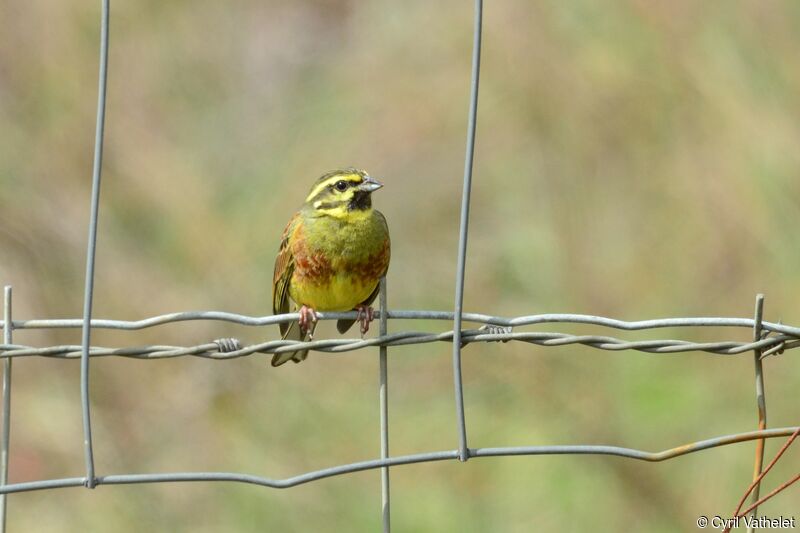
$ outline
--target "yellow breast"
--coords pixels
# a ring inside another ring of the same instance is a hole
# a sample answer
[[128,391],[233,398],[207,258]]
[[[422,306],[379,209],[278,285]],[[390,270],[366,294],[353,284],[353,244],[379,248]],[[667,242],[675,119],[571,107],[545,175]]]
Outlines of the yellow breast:
[[349,311],[367,299],[377,285],[377,280],[373,279],[366,280],[347,274],[336,274],[327,279],[325,283],[315,283],[308,280],[293,280],[289,288],[291,298],[296,302],[301,302],[320,311]]
[[369,215],[343,220],[332,217],[306,217],[298,226],[289,240],[293,259],[293,268],[288,290],[291,298],[297,305],[305,305],[321,311],[349,311],[368,299],[387,270],[390,257],[390,243],[385,219],[378,211],[370,210]]

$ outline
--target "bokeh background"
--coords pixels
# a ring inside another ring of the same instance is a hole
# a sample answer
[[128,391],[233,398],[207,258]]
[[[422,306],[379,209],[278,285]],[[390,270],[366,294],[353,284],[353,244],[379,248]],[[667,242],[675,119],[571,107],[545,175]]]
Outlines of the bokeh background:
[[[755,293],[766,292],[766,319],[799,323],[800,257],[800,4],[791,0],[724,2],[619,0],[605,3],[513,0],[487,3],[465,310],[501,315],[571,312],[635,319],[694,315],[752,316]],[[395,309],[452,308],[472,32],[472,2],[242,1],[115,2],[112,8],[108,107],[94,315],[128,320],[182,310],[224,310],[254,315],[270,314],[272,264],[282,228],[318,175],[338,166],[357,165],[386,181],[374,202],[387,215],[394,239],[388,298]],[[97,473],[235,471],[277,477],[378,456],[377,350],[334,356],[313,354],[306,363],[271,369],[264,355],[224,362],[186,358],[164,361],[94,360],[91,380]],[[99,2],[12,0],[0,3],[0,282],[15,286],[15,319],[80,316],[97,85]],[[704,438],[753,429],[756,423],[752,358],[693,354],[662,356],[511,344],[466,347],[464,373],[470,445],[607,444],[657,450]],[[730,514],[752,473],[753,442],[653,464],[608,457],[519,457],[407,466],[392,470],[393,523],[397,531],[673,531],[694,529],[697,516]],[[380,524],[379,472],[371,470],[282,491],[234,484],[165,484],[13,494],[9,499],[9,531],[376,531]],[[77,361],[29,359],[14,364],[11,482],[83,475]],[[396,455],[456,447],[450,344],[395,348],[390,353],[391,453]],[[128,333],[95,331],[95,345],[195,344],[226,335],[254,342],[277,337],[277,329],[194,322]],[[799,364],[793,351],[765,362],[770,426],[796,425]],[[15,332],[15,342],[34,345],[79,343],[79,331]],[[748,331],[657,331],[660,338],[749,339]],[[762,513],[775,516],[797,510],[797,488],[764,505]],[[771,488],[797,471],[800,455],[794,449],[767,479]],[[396,321],[390,329],[448,329],[448,325]],[[537,330],[590,331],[545,325]]]

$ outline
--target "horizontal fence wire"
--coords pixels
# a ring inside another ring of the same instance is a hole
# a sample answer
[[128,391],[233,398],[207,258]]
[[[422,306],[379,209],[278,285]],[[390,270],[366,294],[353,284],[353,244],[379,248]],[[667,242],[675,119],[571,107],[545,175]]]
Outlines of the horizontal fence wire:
[[[387,467],[447,460],[458,460],[460,450],[447,450],[399,456],[383,459],[363,461],[322,469],[283,479],[276,479],[247,474],[223,472],[187,472],[144,474],[125,474],[98,476],[95,481],[97,485],[111,485],[174,482],[202,482],[217,481],[245,483],[280,489],[288,488],[326,478],[351,473]],[[785,427],[723,436],[699,441],[657,452],[651,452],[616,446],[592,445],[570,445],[470,448],[470,457],[486,457],[536,455],[610,455],[652,462],[658,462],[716,447],[759,439],[791,436],[799,427]],[[65,478],[16,483],[0,486],[0,494],[85,486],[85,477]]]
[[[695,342],[683,340],[653,340],[627,341],[608,336],[539,332],[514,332],[511,328],[553,323],[589,325],[628,331],[636,331],[666,328],[753,328],[756,320],[748,318],[722,317],[697,317],[626,321],[598,316],[574,314],[543,314],[507,318],[483,314],[463,313],[463,321],[484,324],[481,328],[460,331],[463,344],[498,341],[523,341],[547,347],[580,344],[603,350],[635,350],[658,354],[695,351],[732,355],[759,349],[764,356],[796,348],[800,343],[800,328],[779,323],[759,322],[764,334],[772,334],[754,342],[727,341],[711,342]],[[350,351],[370,346],[391,346],[453,340],[453,332],[430,333],[406,331],[365,339],[323,339],[305,343],[281,340],[269,341],[242,347],[237,339],[222,339],[190,347],[150,346],[112,348],[90,347],[89,356],[117,356],[150,359],[184,356],[194,356],[224,359],[262,353],[276,353],[304,348],[325,353]],[[326,468],[282,479],[227,472],[192,472],[106,475],[95,477],[95,483],[108,485],[164,482],[221,481],[246,483],[275,488],[287,488],[325,478],[359,471],[435,461],[461,459],[461,449],[453,449],[369,460]],[[739,433],[702,440],[655,452],[616,446],[594,445],[553,445],[512,447],[468,448],[468,457],[571,454],[609,455],[656,462],[720,446],[760,439],[790,436],[798,427],[785,427]],[[210,320],[250,326],[267,326],[299,319],[297,313],[265,316],[252,316],[216,311],[196,311],[166,314],[135,321],[92,319],[92,328],[133,331],[193,320]],[[31,356],[80,358],[81,346],[33,347],[4,343],[0,348],[0,358]],[[0,486],[0,494],[57,488],[85,486],[85,476],[16,483]],[[83,321],[78,319],[11,320],[12,329],[29,330],[80,328]],[[452,321],[453,312],[392,310],[386,313],[386,320],[421,319]],[[321,321],[355,317],[355,312],[318,314]],[[0,327],[7,328],[4,320]]]
[[[800,328],[779,323],[761,322],[763,331],[772,334],[757,341],[734,341],[698,342],[674,339],[652,340],[625,340],[605,335],[583,335],[555,332],[513,331],[513,328],[541,324],[581,324],[628,331],[636,331],[668,328],[735,327],[752,329],[756,321],[750,318],[716,317],[667,318],[637,321],[626,321],[599,316],[575,314],[546,314],[522,316],[511,318],[464,312],[462,320],[484,325],[479,328],[462,330],[460,336],[462,344],[517,341],[546,346],[562,346],[578,344],[609,351],[633,350],[650,353],[665,354],[698,351],[722,355],[735,355],[758,349],[764,357],[800,346]],[[153,345],[115,348],[89,347],[90,356],[116,356],[151,359],[192,356],[220,359],[229,359],[260,353],[272,354],[305,349],[326,353],[348,352],[372,346],[395,346],[453,341],[454,332],[450,330],[437,333],[402,331],[366,339],[321,339],[305,342],[289,340],[272,340],[244,346],[236,339],[216,339],[192,346]],[[220,321],[249,326],[266,326],[298,320],[299,313],[263,316],[250,316],[218,311],[195,311],[160,315],[136,321],[92,319],[92,329],[139,330],[178,322],[202,320]],[[81,357],[81,345],[34,347],[16,344],[2,344],[0,348],[1,358],[33,356],[75,358]],[[79,319],[34,319],[13,321],[13,330],[81,328],[83,321]],[[453,312],[417,310],[389,310],[386,319],[419,319],[453,321]],[[357,317],[354,312],[322,313],[318,314],[320,320],[334,320]],[[381,318],[381,311],[375,311],[376,318]],[[0,328],[5,328],[5,323],[0,320]]]
[[[459,450],[446,450],[393,457],[388,459],[363,461],[322,469],[283,479],[275,479],[240,473],[212,472],[191,472],[144,474],[126,474],[99,476],[96,483],[110,485],[173,482],[203,482],[214,481],[237,482],[281,489],[288,488],[330,477],[379,468],[458,459]],[[561,455],[568,454],[621,456],[651,462],[657,462],[720,446],[764,438],[791,436],[798,427],[788,427],[730,435],[700,441],[658,452],[650,452],[615,446],[574,445],[478,448],[470,449],[470,457],[487,457],[533,455]],[[85,478],[74,477],[12,484],[0,488],[0,493],[7,493],[83,486]]]

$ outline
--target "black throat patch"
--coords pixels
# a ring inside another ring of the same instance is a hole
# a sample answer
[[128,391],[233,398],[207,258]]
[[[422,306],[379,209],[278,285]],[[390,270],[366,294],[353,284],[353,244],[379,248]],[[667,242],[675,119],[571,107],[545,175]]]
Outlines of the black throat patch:
[[371,195],[369,192],[361,191],[356,191],[352,198],[348,204],[348,210],[352,211],[355,210],[367,210],[371,208]]

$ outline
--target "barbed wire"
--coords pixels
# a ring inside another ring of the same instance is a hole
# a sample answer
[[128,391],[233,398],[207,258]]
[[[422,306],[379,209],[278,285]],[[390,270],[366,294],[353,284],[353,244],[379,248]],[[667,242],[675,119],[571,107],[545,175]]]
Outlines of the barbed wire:
[[[693,317],[627,321],[591,315],[565,314],[543,314],[507,318],[482,314],[466,313],[463,320],[484,324],[481,328],[462,330],[460,338],[463,346],[483,342],[523,342],[546,347],[573,345],[577,344],[608,351],[632,350],[657,354],[670,354],[697,351],[721,355],[735,355],[761,349],[762,358],[800,346],[800,328],[762,321],[763,330],[775,335],[749,342],[735,341],[697,342],[673,339],[630,341],[603,335],[580,335],[556,332],[514,332],[512,327],[548,323],[586,324],[622,330],[645,330],[684,327],[753,327],[754,319],[723,317]],[[191,346],[153,345],[115,348],[90,346],[89,355],[93,357],[117,356],[141,359],[159,359],[189,356],[217,359],[232,359],[260,353],[271,354],[307,349],[323,353],[343,353],[374,346],[397,346],[454,341],[454,330],[437,333],[405,331],[365,339],[331,338],[303,342],[291,340],[272,340],[245,346],[236,338],[226,338]],[[197,311],[166,314],[135,321],[97,319],[92,321],[92,328],[138,330],[191,320],[214,320],[252,326],[267,326],[297,320],[298,313],[257,317],[218,311]],[[66,358],[81,358],[81,345],[66,345],[39,347],[4,343],[0,348],[0,358],[36,356]],[[12,329],[46,329],[79,328],[83,322],[79,319],[36,319],[12,322]],[[388,311],[387,319],[416,319],[453,320],[451,311]],[[356,317],[354,312],[342,313],[319,313],[319,320],[333,320]],[[375,314],[380,319],[380,310]]]
[[[800,327],[763,321],[759,313],[755,318],[721,317],[679,317],[629,321],[592,315],[558,313],[520,316],[511,318],[475,313],[464,313],[461,321],[482,324],[478,329],[462,329],[458,337],[452,330],[437,333],[404,331],[364,339],[330,338],[302,342],[289,340],[271,340],[244,346],[237,338],[224,338],[192,346],[153,345],[112,348],[106,347],[89,347],[88,357],[115,356],[149,360],[188,356],[216,359],[230,359],[262,353],[269,354],[306,349],[329,354],[343,353],[370,347],[383,347],[454,341],[459,338],[461,347],[484,342],[523,342],[545,347],[576,345],[610,351],[632,350],[654,354],[701,352],[719,355],[737,355],[753,351],[761,358],[800,347]],[[287,488],[324,478],[373,469],[382,469],[382,480],[388,480],[388,467],[443,460],[461,460],[479,457],[568,454],[573,455],[610,455],[652,462],[658,462],[720,446],[791,435],[797,432],[797,426],[744,432],[702,440],[655,452],[617,446],[593,445],[562,445],[455,449],[392,457],[382,451],[382,458],[329,467],[282,479],[230,472],[191,472],[97,476],[92,481],[85,477],[54,479],[0,485],[0,494],[65,487],[168,482],[229,481],[275,488]],[[627,340],[600,334],[585,335],[557,332],[513,331],[515,327],[533,326],[542,324],[574,324],[626,331],[642,331],[669,328],[743,328],[759,330],[758,340],[748,342],[732,340],[701,342],[674,339],[646,340]],[[190,311],[165,314],[132,321],[104,319],[92,319],[91,328],[135,331],[189,321],[215,321],[255,327],[271,326],[297,320],[299,313],[263,316],[252,316],[220,311]],[[71,359],[82,359],[82,345],[37,347],[5,343],[0,346],[0,359],[37,356]],[[82,329],[83,319],[8,320],[12,330]],[[384,320],[380,310],[374,314],[383,324],[389,320],[454,320],[453,312],[426,310],[388,310]],[[319,320],[336,320],[356,317],[354,312],[341,313],[318,313]],[[6,329],[6,321],[0,321],[0,328]],[[763,306],[763,298],[759,295],[757,302]]]
[[[703,352],[719,355],[736,355],[754,351],[761,358],[800,346],[800,327],[748,318],[728,317],[679,317],[629,321],[593,315],[555,313],[519,316],[510,318],[476,313],[463,313],[462,321],[482,324],[479,328],[461,330],[461,346],[484,342],[524,342],[544,347],[579,345],[610,351],[632,350],[656,354],[671,354],[685,352]],[[142,359],[159,359],[188,356],[216,359],[229,359],[263,353],[269,354],[306,349],[329,354],[348,352],[370,347],[383,347],[454,341],[454,331],[435,332],[402,331],[365,339],[330,338],[307,341],[271,340],[244,346],[237,338],[224,338],[192,346],[153,345],[112,348],[106,347],[89,347],[89,357],[115,356]],[[454,449],[363,461],[321,469],[282,479],[227,472],[193,472],[99,476],[92,481],[93,485],[161,482],[226,481],[246,483],[275,488],[287,488],[319,479],[359,471],[432,461],[462,459],[462,449]],[[715,447],[748,441],[792,435],[797,426],[745,432],[702,440],[656,452],[616,446],[592,445],[562,445],[484,448],[466,448],[466,458],[518,455],[587,454],[611,455],[653,462],[657,462]],[[669,328],[760,328],[759,340],[747,342],[731,340],[700,342],[673,339],[651,340],[625,340],[605,335],[581,335],[557,332],[513,331],[514,327],[533,326],[543,324],[573,324],[625,331],[642,331]],[[135,331],[189,321],[205,320],[257,327],[271,326],[297,320],[299,313],[263,316],[252,316],[220,311],[190,311],[159,315],[137,320],[92,319],[91,328]],[[82,358],[82,345],[36,347],[6,343],[0,346],[0,358],[30,357],[34,356],[77,359]],[[78,477],[18,483],[0,486],[0,494],[60,487],[88,486],[87,477]],[[13,330],[77,329],[82,327],[82,319],[31,319],[7,321]],[[429,310],[388,310],[385,320],[453,320],[455,313]],[[336,320],[356,317],[354,312],[340,313],[318,313],[319,320]],[[374,315],[382,320],[382,313],[379,309]],[[0,321],[0,328],[6,329],[6,321]]]

